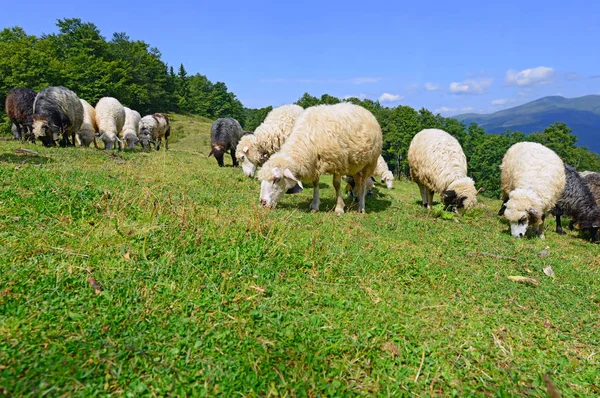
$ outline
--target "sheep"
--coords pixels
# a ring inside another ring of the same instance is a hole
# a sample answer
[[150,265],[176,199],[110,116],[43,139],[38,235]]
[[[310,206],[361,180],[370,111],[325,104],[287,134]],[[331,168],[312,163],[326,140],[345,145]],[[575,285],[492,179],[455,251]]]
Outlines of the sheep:
[[89,147],[90,143],[94,142],[94,147],[98,148],[96,140],[96,136],[98,129],[96,122],[96,115],[95,110],[86,100],[80,99],[84,111],[83,122],[79,130],[76,134],[76,138],[80,146]]
[[530,225],[539,238],[544,239],[544,223],[547,212],[555,206],[565,187],[565,170],[563,162],[554,151],[538,143],[526,142],[520,142],[510,147],[504,156],[501,165],[501,183],[503,204],[498,214],[505,217],[510,223],[512,237],[520,238],[524,236]]
[[157,151],[160,150],[163,136],[165,139],[165,150],[168,150],[168,139],[171,133],[169,119],[166,114],[156,113],[151,115],[147,115],[142,118],[139,123],[139,133],[138,137],[140,143],[144,149],[150,149],[150,144],[154,144]]
[[141,120],[141,115],[136,111],[126,107],[124,107],[125,113],[126,115],[124,124],[119,136],[125,143],[128,149],[133,150],[136,144],[139,140],[138,136],[140,120]]
[[382,183],[385,183],[388,189],[393,189],[393,185],[394,177],[392,173],[389,169],[387,164],[381,155],[378,159],[377,166],[375,170],[374,175],[380,178]]
[[[60,142],[61,146],[75,145],[75,135],[82,125],[84,112],[83,107],[77,95],[72,91],[62,86],[52,86],[44,89],[37,94],[33,106],[33,132],[34,136],[39,138],[46,137],[45,146],[54,140],[54,135],[59,133],[63,136]],[[68,138],[71,135],[71,143]]]
[[321,174],[333,174],[333,184],[336,191],[337,201],[335,212],[339,214],[344,213],[344,203],[341,190],[341,175],[349,175],[354,177],[359,195],[358,212],[364,213],[365,207],[366,181],[375,169],[382,147],[382,131],[373,114],[364,108],[350,103],[340,103],[333,105],[321,105],[308,108],[297,119],[289,136],[278,152],[271,156],[258,173],[258,177],[261,182],[260,202],[263,207],[274,207],[287,189],[291,188],[298,184],[302,189],[302,181],[312,181],[314,192],[310,210],[319,211],[319,178]]
[[551,211],[556,218],[556,233],[564,235],[560,219],[562,215],[571,216],[572,220],[570,226],[576,223],[582,229],[588,230],[591,234],[592,242],[598,242],[598,229],[600,226],[600,210],[597,205],[593,195],[590,189],[574,167],[564,164],[566,182],[565,187],[559,199],[554,207]]
[[583,177],[584,177],[590,174],[595,174],[595,172],[589,171],[586,170],[586,171],[579,172],[580,176]]
[[9,119],[16,128],[16,135],[14,132],[15,139],[25,140],[32,136],[33,106],[36,96],[36,91],[26,88],[13,88],[8,93],[5,101],[6,113]]
[[125,121],[125,111],[123,106],[116,98],[110,97],[102,97],[95,106],[96,117],[95,117],[99,133],[99,139],[103,141],[105,150],[113,150],[115,142],[117,143],[119,150],[122,150],[122,142],[119,137],[119,133],[122,129]]
[[[235,155],[235,151],[239,141],[242,136],[244,131],[238,121],[232,118],[220,118],[215,121],[211,127],[211,150],[208,156],[214,155],[218,163],[219,167],[223,167],[224,163],[223,158],[225,153],[229,151],[232,158],[232,163],[234,167],[239,166]],[[245,137],[251,137],[249,134]]]
[[477,203],[476,195],[480,192],[475,189],[474,181],[467,176],[467,161],[459,142],[451,135],[441,129],[424,129],[413,137],[408,150],[408,157],[411,179],[419,185],[424,208],[432,208],[434,191],[440,195],[446,208],[451,208],[457,213],[462,214],[472,209]]
[[242,138],[236,149],[236,157],[241,163],[243,172],[248,177],[253,178],[257,167],[262,165],[272,154],[277,152],[290,134],[295,121],[300,114],[305,110],[302,107],[292,104],[281,106],[270,111],[261,125],[257,127],[254,133],[254,137]]

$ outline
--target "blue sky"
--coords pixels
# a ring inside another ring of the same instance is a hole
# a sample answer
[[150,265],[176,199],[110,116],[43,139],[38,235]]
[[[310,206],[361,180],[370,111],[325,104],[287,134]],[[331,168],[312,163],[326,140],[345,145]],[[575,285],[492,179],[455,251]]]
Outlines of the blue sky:
[[247,107],[277,106],[295,101],[305,92],[315,95],[356,96],[378,99],[386,106],[407,105],[417,108],[424,107],[447,116],[459,113],[474,112],[486,113],[517,105],[548,95],[577,96],[600,93],[600,2],[590,0],[552,1],[505,1],[501,2],[469,1],[305,1],[299,2],[275,1],[97,1],[5,1],[0,18],[0,27],[21,26],[30,34],[56,33],[55,19],[77,17],[96,24],[104,36],[110,38],[113,32],[126,32],[131,38],[143,40],[161,50],[165,62],[175,66],[183,63],[189,74],[200,72],[213,81],[224,81]]

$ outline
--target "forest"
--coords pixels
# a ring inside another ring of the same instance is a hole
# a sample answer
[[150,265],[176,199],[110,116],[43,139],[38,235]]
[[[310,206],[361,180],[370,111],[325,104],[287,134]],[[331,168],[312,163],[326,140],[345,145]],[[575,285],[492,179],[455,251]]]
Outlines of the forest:
[[[258,126],[272,108],[247,109],[224,82],[213,83],[205,76],[198,73],[189,76],[183,64],[175,67],[162,61],[160,51],[143,41],[130,39],[125,32],[114,33],[109,40],[102,36],[98,28],[92,23],[73,18],[57,20],[58,33],[39,36],[29,35],[20,27],[5,28],[0,33],[0,100],[3,104],[7,92],[14,87],[27,87],[38,91],[50,85],[61,85],[69,88],[92,104],[102,97],[109,96],[118,98],[123,105],[139,111],[142,115],[154,112],[193,114],[211,118],[232,117],[240,121],[245,130],[252,130]],[[558,121],[542,131],[527,135],[517,131],[507,131],[501,134],[488,134],[477,124],[466,125],[452,118],[447,118],[423,108],[419,110],[406,106],[386,107],[371,99],[344,99],[362,106],[374,113],[382,128],[384,139],[383,156],[398,176],[409,176],[406,154],[412,137],[423,128],[441,128],[456,137],[462,145],[468,160],[469,172],[478,187],[484,187],[483,195],[497,198],[500,194],[500,174],[499,165],[505,152],[512,144],[522,141],[534,141],[544,144],[558,153],[564,161],[580,170],[600,171],[600,156],[584,147],[576,146],[577,138],[568,126]],[[334,104],[343,100],[326,94],[319,98],[306,93],[295,102],[304,108],[320,104]],[[0,131],[10,133],[10,125],[2,106],[0,110]]]

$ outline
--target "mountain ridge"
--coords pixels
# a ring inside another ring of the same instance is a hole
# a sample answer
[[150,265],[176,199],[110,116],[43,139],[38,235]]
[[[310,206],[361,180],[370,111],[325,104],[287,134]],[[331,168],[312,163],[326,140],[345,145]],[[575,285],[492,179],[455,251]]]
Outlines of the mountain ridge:
[[582,97],[568,98],[560,96],[547,96],[527,103],[488,114],[480,114],[472,113],[457,115],[452,117],[467,124],[474,122],[480,125],[489,133],[498,134],[507,130],[518,131],[528,134],[535,132],[540,132],[555,122],[564,122],[578,138],[577,146],[586,146],[595,153],[600,153],[600,95],[587,95]]

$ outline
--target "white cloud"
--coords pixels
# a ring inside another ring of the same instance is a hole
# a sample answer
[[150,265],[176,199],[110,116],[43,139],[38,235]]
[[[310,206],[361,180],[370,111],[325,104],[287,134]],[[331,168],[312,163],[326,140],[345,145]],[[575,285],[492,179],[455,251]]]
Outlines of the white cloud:
[[355,78],[341,79],[326,79],[304,78],[285,78],[263,79],[260,80],[261,83],[327,83],[337,83],[362,84],[374,84],[385,79],[381,77],[353,77]]
[[403,99],[403,96],[398,95],[394,94],[387,93],[383,93],[379,98],[379,102],[394,102]]
[[495,99],[497,100],[492,100],[491,103],[493,105],[504,105],[509,101],[506,99]]
[[475,109],[476,108],[468,106],[470,107],[464,107],[460,109],[462,113],[463,112],[471,112],[475,110]]
[[493,79],[489,78],[484,78],[482,79],[469,79],[462,82],[452,82],[449,87],[449,91],[454,94],[477,95],[484,94],[491,85],[493,83]]
[[551,82],[554,76],[555,72],[553,68],[542,66],[534,68],[526,69],[520,71],[512,70],[507,71],[504,83],[507,86],[515,86],[524,87],[545,84]]
[[440,86],[436,84],[428,82],[426,82],[424,86],[425,90],[430,91],[435,91],[440,89]]

